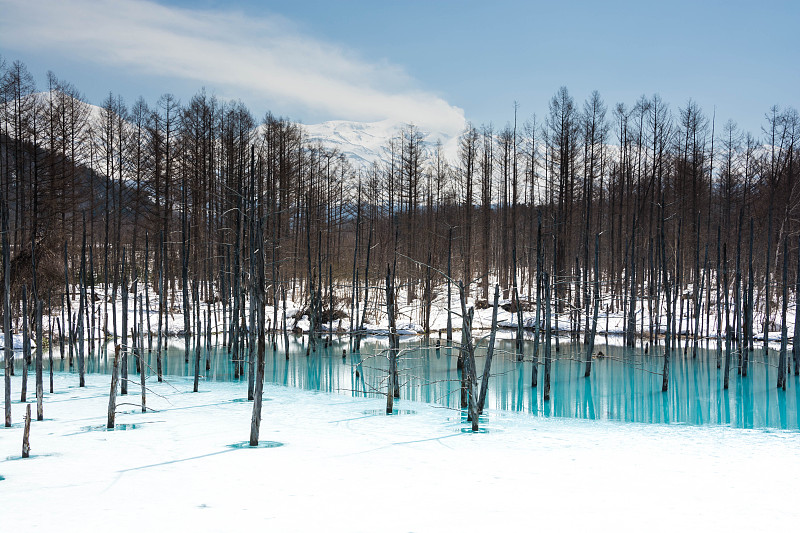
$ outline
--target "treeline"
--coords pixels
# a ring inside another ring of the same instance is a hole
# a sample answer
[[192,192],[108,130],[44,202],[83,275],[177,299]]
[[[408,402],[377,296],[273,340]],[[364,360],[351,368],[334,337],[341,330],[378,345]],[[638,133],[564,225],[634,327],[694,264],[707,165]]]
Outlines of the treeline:
[[[460,138],[458,156],[448,161],[441,146],[427,146],[420,131],[411,124],[387,144],[385,161],[355,169],[342,154],[305,140],[302,126],[271,114],[257,120],[241,102],[224,102],[202,91],[185,103],[168,94],[151,104],[140,99],[130,105],[111,93],[99,109],[85,104],[79,89],[48,72],[47,86],[37,88],[22,62],[1,62],[0,169],[5,251],[13,317],[20,315],[22,286],[32,286],[32,265],[37,265],[39,298],[48,290],[61,297],[69,285],[78,283],[84,261],[88,283],[112,291],[123,281],[123,254],[129,269],[148,270],[151,289],[164,292],[175,306],[188,299],[188,280],[198,283],[199,299],[226,302],[246,294],[253,275],[252,254],[263,254],[267,271],[266,301],[277,304],[282,290],[294,301],[320,306],[321,318],[337,297],[382,284],[389,263],[409,302],[420,298],[430,317],[430,301],[441,292],[446,273],[464,281],[468,294],[488,302],[490,285],[497,281],[504,295],[522,308],[542,292],[541,273],[548,271],[557,313],[565,315],[571,329],[589,331],[596,235],[600,235],[599,273],[605,310],[627,313],[627,333],[655,333],[669,284],[675,315],[698,334],[713,334],[708,318],[726,293],[737,298],[739,326],[744,326],[748,290],[750,314],[766,318],[755,330],[773,329],[781,294],[779,269],[788,253],[788,280],[797,276],[799,116],[794,108],[769,108],[758,136],[740,130],[732,120],[721,124],[691,101],[674,109],[657,95],[609,107],[596,92],[580,104],[562,87],[552,98],[547,116],[517,122],[516,113],[505,127],[467,125]],[[649,313],[649,332],[643,332],[641,313]]]

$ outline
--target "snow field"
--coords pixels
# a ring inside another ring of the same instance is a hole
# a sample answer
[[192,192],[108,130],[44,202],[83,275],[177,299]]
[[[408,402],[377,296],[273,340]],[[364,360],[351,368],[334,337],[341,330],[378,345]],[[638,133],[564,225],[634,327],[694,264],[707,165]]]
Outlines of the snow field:
[[[45,421],[31,423],[31,459],[20,460],[24,404],[13,403],[13,428],[0,428],[0,530],[5,531],[174,531],[234,531],[249,527],[288,531],[500,531],[527,524],[559,531],[644,531],[706,530],[755,531],[793,524],[800,518],[795,496],[800,483],[799,432],[730,429],[723,426],[665,426],[537,417],[504,411],[488,411],[484,434],[463,433],[460,412],[401,399],[395,405],[402,415],[384,416],[385,401],[311,392],[266,383],[261,439],[283,443],[279,448],[230,448],[248,440],[252,403],[239,400],[247,396],[245,383],[201,383],[201,393],[191,394],[191,380],[149,381],[148,405],[157,410],[143,414],[136,408],[138,387],[132,383],[128,397],[118,397],[117,425],[135,424],[137,429],[105,431],[109,376],[87,375],[87,387],[79,390],[75,375],[57,374],[54,394],[45,394]],[[21,377],[13,377],[13,393],[18,394]]]

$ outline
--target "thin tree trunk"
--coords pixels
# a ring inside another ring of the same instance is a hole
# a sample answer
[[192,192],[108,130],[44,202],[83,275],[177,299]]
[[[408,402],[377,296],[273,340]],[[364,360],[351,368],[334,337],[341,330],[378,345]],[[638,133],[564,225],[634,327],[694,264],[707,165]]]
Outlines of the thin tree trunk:
[[[253,282],[256,286],[255,297],[251,305],[255,305],[258,311],[258,324],[259,322],[256,372],[254,388],[253,411],[251,422],[250,446],[258,446],[261,418],[265,360],[265,329],[264,325],[266,304],[264,295],[265,277],[264,258],[263,253],[259,252],[257,260],[257,274]],[[263,242],[261,224],[260,220],[255,234],[260,247]]]
[[478,414],[483,413],[488,387],[488,382],[490,375],[491,365],[494,352],[497,327],[497,318],[499,299],[499,285],[495,284],[495,291],[492,318],[491,331],[489,341],[487,348],[487,352],[484,370],[481,380],[480,392],[478,402]]
[[466,296],[463,283],[459,281],[459,291],[463,321],[462,330],[462,337],[463,339],[462,350],[464,361],[464,368],[462,372],[466,379],[464,383],[467,395],[468,419],[471,421],[472,431],[477,433],[479,420],[478,409],[478,405],[474,349],[471,330],[474,308],[466,309]]
[[452,227],[450,227],[448,231],[448,253],[447,276],[447,324],[446,339],[449,345],[452,341],[452,313],[451,309],[452,299],[452,291],[451,287],[452,283],[451,270],[452,246]]
[[36,300],[36,357],[35,361],[36,379],[37,421],[43,420],[43,384],[42,337],[42,301],[39,299]]
[[783,287],[782,300],[781,327],[781,344],[778,367],[777,387],[786,390],[787,372],[787,326],[786,322],[788,298],[788,238],[785,236],[783,251],[783,270],[782,283]]
[[54,391],[54,380],[53,357],[53,317],[52,308],[51,291],[48,291],[48,315],[49,319],[48,336],[49,340],[48,345],[49,377],[49,391],[52,395]]
[[13,373],[13,335],[11,325],[11,286],[10,282],[11,274],[11,267],[8,222],[8,212],[5,193],[3,195],[0,204],[0,216],[2,227],[1,236],[3,252],[3,276],[4,280],[3,303],[4,358],[4,427],[11,427],[12,423],[11,410],[11,377]]
[[516,245],[514,245],[512,249],[513,263],[513,297],[517,307],[517,322],[516,341],[517,361],[520,362],[524,360],[524,348],[523,311],[519,296],[517,281]]
[[119,366],[120,346],[118,343],[115,347],[115,353],[112,368],[112,374],[110,391],[108,409],[108,415],[107,428],[112,429],[115,427],[116,398]]
[[[138,347],[137,351],[140,364],[141,399],[141,404],[142,412],[146,412],[146,379],[148,367],[143,358],[144,350],[144,336],[143,332],[144,320],[144,311],[142,305],[142,296],[140,293],[139,298],[139,312]],[[144,288],[147,288],[146,283]]]
[[598,317],[600,296],[599,291],[600,287],[599,274],[599,232],[595,237],[595,253],[594,276],[594,292],[593,313],[591,329],[587,350],[586,363],[584,377],[589,377],[591,372],[592,359],[594,348]]
[[661,220],[661,253],[663,273],[663,282],[665,294],[667,317],[664,357],[664,362],[662,372],[662,392],[667,392],[669,384],[669,369],[671,350],[672,307],[671,298],[671,290],[668,269],[668,265],[666,259],[666,249],[664,233],[664,220],[662,211]]
[[201,343],[200,339],[199,320],[199,290],[198,283],[196,280],[193,284],[193,289],[194,301],[196,308],[196,312],[198,317],[196,321],[196,328],[197,326],[194,360],[194,369],[193,392],[198,392],[199,388],[200,360],[201,353],[200,348]]
[[[164,243],[164,234],[162,230],[159,240],[159,264],[158,295],[159,299],[158,306],[158,322],[156,340],[156,359],[158,382],[162,382],[162,335],[163,318],[164,310],[164,288],[166,283],[164,277],[164,264],[166,260],[164,252],[165,248]],[[185,354],[188,363],[188,349]]]
[[551,325],[551,290],[548,272],[543,272],[543,281],[545,296],[545,307],[544,311],[545,317],[545,343],[544,348],[545,362],[544,366],[545,378],[545,382],[543,396],[544,401],[550,401],[551,377],[551,354],[552,350],[551,341],[552,332]]
[[28,317],[27,294],[27,285],[24,285],[22,295],[23,329],[23,357],[22,364],[23,370],[22,374],[21,397],[20,402],[26,402],[28,374],[28,367],[31,361],[30,350],[30,340],[28,328]]
[[728,274],[727,259],[727,253],[726,244],[723,244],[723,280],[725,323],[725,360],[723,382],[724,389],[729,389],[729,375],[731,359],[730,311],[729,306]]
[[22,458],[29,458],[30,451],[29,438],[30,434],[31,416],[31,408],[30,404],[26,404],[26,412],[25,419],[23,436],[22,453]]
[[792,353],[793,351],[794,367],[794,372],[795,376],[800,375],[800,237],[798,237],[798,259],[796,268],[797,272],[796,276],[795,293],[795,326]]
[[121,395],[127,395],[128,389],[128,355],[129,351],[128,340],[128,310],[129,292],[127,283],[126,260],[126,249],[123,247],[122,256],[121,291],[122,301],[122,318],[121,322],[122,330],[122,347],[121,370]]
[[394,290],[390,267],[387,264],[386,287],[386,300],[389,330],[389,367],[387,389],[387,396],[386,413],[390,415],[393,411],[393,405],[396,374],[397,354],[395,350],[395,343],[396,331],[394,301]]
[[542,234],[542,228],[541,211],[538,211],[538,218],[537,241],[536,297],[536,315],[535,322],[532,369],[532,377],[531,379],[532,387],[537,387],[538,383],[538,368],[541,322],[542,276],[542,252],[541,248]]

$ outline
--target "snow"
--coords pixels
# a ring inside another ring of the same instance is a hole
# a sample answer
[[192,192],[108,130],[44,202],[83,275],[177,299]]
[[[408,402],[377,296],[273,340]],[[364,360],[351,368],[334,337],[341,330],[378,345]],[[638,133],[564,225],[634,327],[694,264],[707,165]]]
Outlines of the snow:
[[[302,126],[308,140],[313,144],[318,143],[329,149],[336,149],[346,157],[356,169],[361,168],[367,169],[373,163],[387,163],[391,161],[391,155],[389,151],[389,141],[400,136],[403,130],[408,128],[406,123],[388,120],[373,122],[358,122],[339,120]],[[447,161],[455,161],[458,153],[458,138],[444,133],[419,130],[422,136],[422,146],[431,158],[435,157],[434,151],[437,140],[442,141],[442,154]],[[400,146],[395,156],[396,161],[400,156]]]
[[[453,290],[448,304],[445,284],[434,287],[431,308],[431,334],[435,336],[446,331],[448,305],[452,310],[451,316],[453,331],[459,331],[462,325],[460,314],[461,306],[457,290]],[[92,333],[95,340],[112,335],[114,315],[116,314],[117,330],[121,333],[122,315],[121,292],[116,297],[115,314],[110,304],[111,289],[107,296],[101,284],[94,289],[98,299],[94,305],[101,332],[93,327]],[[423,302],[419,299],[408,300],[404,289],[398,291],[397,333],[406,336],[423,334]],[[381,291],[371,291],[367,320],[363,325],[365,335],[388,336],[388,323]],[[621,311],[601,311],[598,316],[597,334],[610,336],[605,340],[613,344],[621,343],[627,320]],[[287,327],[307,333],[310,327],[309,317],[298,313],[308,308],[303,302],[289,299],[287,303]],[[166,331],[168,335],[183,335],[184,323],[180,291],[171,305]],[[505,336],[515,335],[518,314],[501,309],[511,300],[499,300],[498,326],[505,329]],[[490,329],[493,309],[489,307],[482,309],[475,308],[473,327],[476,337]],[[644,341],[648,340],[650,313],[646,303],[639,302],[637,312],[637,332],[644,332]],[[145,311],[145,320],[149,314],[151,335],[156,336],[158,324],[158,295],[150,289],[150,309]],[[211,307],[211,333],[222,333],[228,326],[223,320],[222,305],[218,302]],[[350,316],[319,325],[320,331],[350,332]],[[135,317],[133,307],[139,296],[145,301],[143,290],[144,284],[140,283],[137,296],[130,295],[127,321],[130,328],[139,321],[138,309]],[[787,336],[790,349],[794,338],[796,303],[790,302],[787,314]],[[18,316],[12,326],[15,356],[20,358],[22,347],[21,324]],[[522,314],[526,337],[531,339],[536,320],[535,310]],[[567,314],[560,314],[557,325],[554,316],[552,327],[563,334],[568,333],[571,325]],[[754,318],[755,325],[754,342],[763,341],[763,312],[756,312]],[[346,304],[336,307],[349,315],[350,292],[346,289],[336,295]],[[769,346],[776,349],[780,347],[781,331],[769,331]],[[694,318],[687,319],[684,315],[679,327],[684,336],[694,325]],[[713,313],[708,319],[710,338],[716,338],[717,318]],[[658,321],[661,335],[666,332],[666,315],[663,308]],[[78,290],[76,286],[71,290],[73,314],[78,308]],[[205,334],[205,320],[208,304],[201,302],[202,329]],[[275,309],[268,305],[265,314],[271,327]],[[282,328],[283,318],[282,303],[278,304],[277,325]],[[49,319],[44,317],[44,338],[48,337]],[[703,309],[700,323],[704,333],[707,318]],[[56,335],[55,319],[61,316],[60,311],[55,311],[52,318]],[[773,329],[780,325],[773,315],[771,322]],[[475,306],[476,298],[470,297],[467,306]],[[581,314],[581,329],[585,324],[586,316]],[[600,308],[606,308],[609,300],[604,300]],[[35,349],[35,341],[31,337],[31,348]],[[108,323],[100,319],[108,314]],[[230,305],[227,311],[229,321],[231,310]],[[193,317],[190,326],[196,328]],[[497,334],[504,336],[502,328]]]
[[[94,531],[112,528],[116,531],[234,531],[245,527],[284,531],[497,531],[528,523],[554,530],[642,531],[697,530],[763,531],[797,522],[800,512],[794,499],[800,474],[800,436],[799,432],[733,429],[722,426],[670,426],[538,417],[505,411],[488,411],[484,434],[464,433],[460,412],[402,399],[395,404],[402,416],[383,416],[384,400],[312,392],[266,384],[261,440],[282,443],[280,447],[251,449],[230,447],[248,440],[251,411],[243,383],[202,383],[200,393],[191,394],[191,381],[174,377],[167,383],[149,382],[148,405],[157,410],[142,414],[132,405],[119,405],[118,424],[137,424],[137,429],[105,431],[109,376],[88,375],[86,388],[79,389],[74,375],[56,374],[56,394],[45,396],[45,421],[31,423],[32,458],[20,460],[24,404],[13,404],[14,428],[0,428],[0,492],[2,531]],[[118,401],[135,404],[139,398],[133,394]],[[13,390],[18,391],[21,377],[15,376]]]
[[[24,337],[22,333],[12,333],[12,338],[13,350],[20,351],[24,349]],[[3,333],[0,333],[0,349],[5,346],[5,338]],[[30,339],[30,346],[32,350],[36,348],[36,343],[34,339]]]

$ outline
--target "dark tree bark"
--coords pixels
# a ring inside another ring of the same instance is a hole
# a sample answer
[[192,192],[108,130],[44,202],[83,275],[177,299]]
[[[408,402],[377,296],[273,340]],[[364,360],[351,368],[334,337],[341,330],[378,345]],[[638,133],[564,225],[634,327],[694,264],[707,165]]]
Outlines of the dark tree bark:
[[544,348],[545,362],[544,366],[545,378],[545,382],[543,396],[544,401],[550,401],[551,377],[551,337],[552,333],[551,324],[551,292],[549,276],[547,272],[543,272],[543,281],[545,297],[545,307],[544,311],[545,317],[545,343]]
[[115,352],[112,367],[112,374],[108,408],[108,413],[107,428],[112,429],[115,427],[116,401],[117,388],[119,364],[120,348],[118,343],[115,347]]
[[587,348],[586,363],[584,377],[589,377],[591,372],[592,360],[594,349],[596,331],[598,318],[600,297],[599,290],[600,290],[599,269],[599,240],[600,236],[598,232],[595,237],[595,252],[594,275],[594,285],[593,312],[591,330],[589,337],[589,342]]
[[43,420],[43,363],[42,344],[43,340],[42,331],[42,311],[43,305],[41,300],[37,299],[36,304],[36,352],[35,361],[36,381],[37,421]]
[[779,357],[777,383],[777,387],[785,391],[787,378],[787,326],[786,322],[787,318],[788,292],[788,238],[784,238],[783,254],[782,295],[781,328],[781,344]]
[[497,324],[497,317],[499,298],[499,285],[495,284],[495,291],[492,318],[491,331],[487,349],[487,354],[483,374],[481,380],[480,392],[478,402],[478,414],[482,413],[484,408],[488,387],[488,382],[490,375],[491,366],[494,353]]

